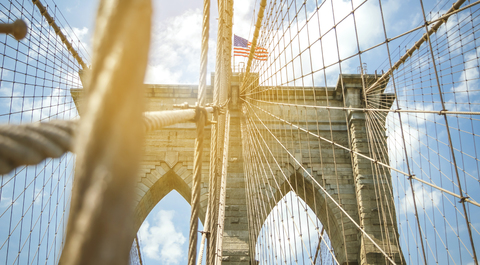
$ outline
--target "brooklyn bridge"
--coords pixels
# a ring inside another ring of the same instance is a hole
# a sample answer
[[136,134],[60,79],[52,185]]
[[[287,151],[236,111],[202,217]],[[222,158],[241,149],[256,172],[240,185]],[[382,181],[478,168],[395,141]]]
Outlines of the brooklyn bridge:
[[[176,30],[155,24],[161,6],[150,0],[98,0],[91,43],[82,43],[77,27],[70,27],[68,11],[53,0],[0,0],[0,175],[0,264],[153,264],[152,257],[160,264],[476,264],[480,239],[480,138],[480,58],[479,37],[480,1],[414,0],[399,2],[383,0],[310,0],[204,1],[198,12],[198,24],[188,22],[186,27],[198,30],[184,56],[197,56],[198,65],[188,79],[170,83],[174,66],[167,52],[157,52]],[[175,191],[191,209],[182,259],[170,260],[164,252],[184,243],[165,240],[163,251],[150,243],[171,236],[177,224],[161,229],[149,223],[152,214],[165,219],[169,212],[154,209]],[[184,57],[176,59],[186,73],[189,65]],[[151,67],[157,58],[168,67]],[[186,12],[175,18],[175,23],[186,19]]]

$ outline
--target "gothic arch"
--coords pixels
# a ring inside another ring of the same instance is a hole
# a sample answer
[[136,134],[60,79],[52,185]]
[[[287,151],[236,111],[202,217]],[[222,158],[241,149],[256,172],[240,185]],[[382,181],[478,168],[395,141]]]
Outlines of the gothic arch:
[[[328,235],[313,211],[294,191],[290,191],[282,197],[268,215],[264,222],[256,239],[255,254],[255,259],[261,263],[269,263],[281,261],[290,264],[293,259],[306,261],[310,255],[313,261],[322,260],[326,264],[333,264],[334,260],[327,251],[333,250]],[[320,242],[322,242],[322,246],[328,245],[329,249],[322,249],[321,253],[317,252]],[[277,241],[283,238],[283,240],[289,239],[289,241]],[[295,223],[290,222],[293,217]],[[263,246],[259,245],[263,243]]]
[[[186,175],[191,177],[191,172],[182,163],[178,163],[177,165],[165,172],[164,167],[157,165],[150,173],[146,173],[144,178],[150,178],[149,174],[157,178],[155,182],[150,181],[146,185],[141,179],[140,185],[146,186],[143,188],[137,187],[138,193],[143,193],[135,208],[134,230],[138,232],[138,230],[148,215],[161,200],[173,190],[176,190],[190,205],[191,201],[191,188],[181,175],[185,176]],[[205,211],[200,206],[199,217],[200,220],[203,224],[205,217]],[[161,174],[162,172],[166,173]]]
[[[280,185],[280,189],[276,189],[273,199],[275,203],[273,207],[267,203],[268,209],[266,209],[267,214],[262,216],[262,224],[264,224],[267,217],[278,203],[288,192],[292,191],[310,207],[325,228],[325,232],[328,236],[335,252],[336,258],[340,264],[346,264],[347,260],[345,252],[345,243],[347,244],[348,256],[348,260],[349,264],[356,264],[360,243],[357,239],[357,231],[350,222],[343,218],[344,222],[342,230],[341,216],[345,217],[330,200],[324,196],[322,191],[316,185],[312,185],[312,181],[309,177],[305,177],[297,171],[289,176],[288,181],[284,181]],[[254,235],[255,245],[262,227],[255,227]],[[356,216],[351,217],[356,218]]]

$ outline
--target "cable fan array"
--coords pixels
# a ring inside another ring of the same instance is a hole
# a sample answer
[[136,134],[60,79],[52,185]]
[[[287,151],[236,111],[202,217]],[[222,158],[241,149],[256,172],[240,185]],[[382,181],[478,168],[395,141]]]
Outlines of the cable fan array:
[[[478,153],[479,105],[478,101],[479,53],[477,40],[479,23],[477,3],[466,1],[409,1],[407,10],[387,1],[280,1],[267,3],[257,44],[270,52],[267,62],[253,60],[251,74],[242,91],[245,119],[242,135],[245,153],[250,228],[253,238],[250,249],[261,264],[341,264],[364,253],[348,252],[355,240],[365,251],[382,252],[382,262],[365,254],[361,262],[377,263],[426,264],[477,264],[476,251],[480,238],[478,222],[479,213],[479,166]],[[419,18],[412,24],[404,25],[405,19],[397,14]],[[368,235],[372,236],[379,248],[368,249]],[[372,201],[372,213],[364,212],[368,201]],[[376,230],[368,231],[367,223],[377,224]],[[363,183],[366,177],[371,183]]]

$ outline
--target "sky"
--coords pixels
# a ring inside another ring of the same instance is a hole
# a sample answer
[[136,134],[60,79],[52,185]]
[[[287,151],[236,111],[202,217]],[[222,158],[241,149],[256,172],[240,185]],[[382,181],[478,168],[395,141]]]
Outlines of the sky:
[[[179,0],[174,2],[165,0],[154,0],[152,39],[149,61],[145,79],[145,83],[197,84],[200,62],[200,41],[202,10],[203,1]],[[162,200],[152,211],[140,229],[138,234],[145,264],[185,264],[188,242],[188,229],[190,206],[179,194],[173,191]],[[431,140],[430,144],[441,146],[437,148],[426,145],[433,130],[438,130],[438,137],[445,137],[441,130],[442,121],[434,115],[402,115],[405,127],[407,149],[416,170],[422,172],[433,167],[441,168],[443,163],[447,163],[448,159],[439,158],[436,160],[426,157],[426,153],[431,154],[446,148],[442,144]],[[85,49],[84,55],[89,61],[97,2],[93,0],[58,0],[56,3]],[[382,1],[386,19],[385,26],[391,38],[419,25],[423,20],[420,14],[412,11],[411,5],[418,7],[418,1],[411,0],[399,1]],[[360,8],[357,17],[359,25],[359,43],[360,49],[372,47],[384,39],[381,19],[376,12],[379,4],[375,1],[369,1]],[[314,53],[312,57],[324,59],[324,64],[336,62],[339,58],[347,58],[358,51],[352,27],[344,27],[345,23],[338,26],[339,44],[335,44],[335,39],[329,33],[325,38],[325,49],[323,53]],[[453,55],[461,54],[467,69],[459,69],[447,87],[453,91],[465,91],[465,86],[476,86],[479,73],[477,59],[480,55],[480,51],[473,49],[463,51],[461,47],[468,47],[455,42],[451,47]],[[251,26],[258,10],[258,0],[236,0],[234,10],[234,33],[251,41],[253,34]],[[390,154],[392,165],[397,168],[405,168],[400,139],[399,122],[397,116],[390,115],[387,123],[390,128],[389,144],[392,150],[398,150]],[[427,188],[417,183],[413,188],[418,196],[428,198],[429,203],[419,205],[425,212],[431,212],[441,207],[445,207],[442,195],[439,191]],[[385,56],[385,45],[362,54],[363,61],[368,63],[369,74],[378,69],[388,69],[388,62]],[[412,200],[405,182],[398,181],[397,187],[403,195],[395,198],[403,214],[398,217],[402,222],[415,215],[411,206]],[[214,72],[214,64],[217,23],[217,2],[212,0],[208,65],[208,72]],[[339,68],[331,67],[326,70],[326,75],[313,75],[312,79],[306,79],[307,84],[326,85],[333,86],[338,78]],[[315,38],[316,31],[321,30],[325,31],[333,26],[333,15],[327,10],[321,16],[323,21],[322,26],[311,25],[309,36],[299,34],[298,38]],[[433,98],[401,102],[408,108],[425,108],[438,109],[438,101]],[[473,102],[477,92],[473,91],[467,96],[472,98],[462,99],[466,94],[450,94],[446,101],[451,103],[449,109],[466,110],[466,106],[453,103],[461,100]],[[407,35],[391,42],[392,53],[401,54],[414,38]],[[351,7],[351,1],[335,1],[335,17],[342,17],[347,15]],[[478,160],[471,163],[465,158],[461,161],[464,171],[478,178]],[[357,73],[358,60],[348,59],[342,63],[342,72]],[[444,11],[451,5],[434,6],[438,1],[425,1],[427,10]],[[473,154],[477,147],[467,145],[473,141],[468,141],[461,144],[465,153]],[[406,99],[414,90],[416,84],[409,84],[402,92]],[[422,56],[411,63],[408,67],[422,69]],[[477,183],[468,177],[472,196],[478,191]],[[323,66],[318,59],[312,63],[312,71]],[[311,13],[315,7],[310,0],[307,10]],[[435,103],[425,107],[420,105],[429,100]],[[33,120],[42,118],[42,114],[32,114]],[[454,120],[456,126],[461,127],[462,120]],[[299,77],[291,74],[285,78],[290,80]],[[460,134],[454,137],[454,141],[460,141]],[[453,34],[449,38],[453,40],[459,37]],[[245,59],[235,58],[237,64]],[[433,180],[439,182],[438,176],[432,176]],[[450,22],[449,27],[455,27],[455,23]],[[362,1],[353,1],[356,5]],[[402,176],[393,176],[400,180]],[[337,45],[340,52],[337,56]],[[428,86],[421,84],[422,89]],[[480,217],[477,213],[473,218]],[[429,16],[435,17],[435,12]],[[471,46],[478,46],[474,42]],[[474,80],[468,82],[463,79]]]
[[[200,63],[200,49],[199,42],[201,31],[201,24],[203,1],[194,1],[181,0],[173,2],[169,1],[152,1],[154,7],[152,37],[149,65],[144,82],[149,83],[194,84],[198,83],[198,75]],[[187,260],[190,211],[190,206],[181,195],[173,191],[161,200],[149,215],[138,232],[142,254],[143,264],[186,264]],[[90,50],[96,7],[96,1],[78,0],[80,1],[57,1],[58,6],[66,17],[71,27],[85,46]],[[213,57],[215,49],[216,19],[216,4],[213,0],[211,9],[212,13],[209,48],[209,72],[213,71],[214,67]],[[203,229],[201,222],[199,230]]]
[[[203,1],[182,0],[173,2],[164,0],[152,2],[154,7],[152,37],[149,65],[145,79],[145,83],[184,84],[197,84],[200,61],[200,38]],[[188,250],[188,231],[190,215],[190,206],[177,191],[173,191],[158,203],[149,215],[138,232],[144,264],[185,264]],[[95,1],[58,1],[57,4],[62,11],[73,30],[88,51],[91,45],[96,6]],[[236,1],[235,6],[235,34],[247,38],[253,34],[250,27],[253,15],[253,1]],[[214,62],[217,25],[217,10],[216,1],[212,1],[211,11],[208,72],[214,72]],[[246,61],[237,57],[237,61]],[[203,229],[200,222],[199,231]]]

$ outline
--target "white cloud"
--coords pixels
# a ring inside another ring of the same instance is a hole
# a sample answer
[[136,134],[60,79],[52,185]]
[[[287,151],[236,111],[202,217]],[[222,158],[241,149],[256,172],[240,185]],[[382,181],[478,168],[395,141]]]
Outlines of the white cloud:
[[[426,190],[431,188],[426,189],[419,183],[417,182],[413,184],[415,195],[415,200],[417,207],[417,211],[422,212],[428,210],[439,204],[442,195],[438,190],[432,189],[432,191]],[[401,214],[411,213],[415,212],[412,193],[410,188],[407,188],[405,197],[401,198],[399,205],[401,209]]]
[[[200,61],[202,22],[202,11],[199,9],[190,9],[168,21],[156,21],[153,28],[149,59],[145,81],[147,83],[181,83],[185,84],[189,83],[194,84],[198,83],[199,77]],[[217,25],[211,21],[210,26],[209,55],[209,69],[213,69],[215,49],[215,36],[212,31],[215,31]]]
[[[256,259],[260,261],[271,258],[273,255],[281,261],[283,257],[288,259],[293,257],[300,258],[302,255],[307,261],[309,256],[314,256],[317,248],[320,230],[315,229],[318,227],[321,229],[322,225],[315,215],[311,208],[293,192],[289,192],[279,201],[266,218],[258,237],[256,248]],[[330,252],[323,243],[322,248],[322,252]],[[324,237],[330,246],[328,236],[324,232]],[[265,246],[274,246],[267,248]]]
[[[73,34],[70,34],[71,37],[75,36],[77,38],[74,41],[80,42],[86,47],[89,52],[90,50],[90,45],[91,41],[87,39],[89,36],[89,29],[86,27],[79,28],[73,27],[71,30]],[[70,30],[67,31],[67,32],[68,33]]]
[[[390,165],[405,172],[410,172],[425,180],[440,183],[441,179],[452,179],[451,172],[445,168],[455,169],[450,159],[450,153],[444,117],[436,114],[418,113],[405,113],[401,114],[405,139],[402,138],[398,113],[389,113],[387,117],[387,125]],[[461,21],[470,21],[469,10],[448,20],[446,27],[442,26],[436,34],[432,35],[434,45],[445,45],[443,53],[435,54],[436,63],[439,70],[441,86],[446,109],[450,111],[478,111],[480,107],[476,103],[476,99],[480,93],[474,88],[478,87],[480,74],[478,57],[480,53],[480,49],[473,47],[473,42],[469,42],[472,29],[472,25],[465,25],[461,31],[457,27],[466,23]],[[429,45],[425,43],[421,48],[397,73],[397,98],[401,109],[407,109],[421,111],[439,111],[443,109],[438,93],[438,89],[433,70],[432,59],[429,52],[425,52]],[[458,123],[451,124],[451,130],[468,131],[469,125],[460,119]],[[470,175],[474,176],[466,163],[458,165],[459,169]],[[404,143],[406,147],[406,151],[410,164],[410,170],[406,168]],[[467,155],[474,156],[473,152],[467,148],[462,151]],[[419,76],[421,81],[430,79],[430,84],[416,81]],[[454,142],[455,148],[461,148],[462,146]],[[445,12],[433,13],[434,17]],[[439,47],[434,46],[434,50],[438,51]],[[410,73],[405,76],[405,69]],[[451,71],[447,69],[457,69],[457,71]],[[402,174],[399,179],[405,178]],[[396,110],[396,102],[393,106]],[[388,88],[391,92],[393,87]],[[452,119],[456,116],[450,115]]]
[[42,121],[53,119],[71,118],[71,117],[75,116],[76,109],[73,105],[69,92],[59,88],[44,88],[45,92],[44,96],[21,98],[23,94],[19,91],[3,87],[0,90],[0,95],[5,96],[14,96],[11,100],[11,105],[9,110],[13,113],[17,113],[17,115],[11,116],[10,123],[20,123]]
[[480,110],[480,108],[478,105],[464,104],[456,104],[459,103],[476,103],[474,99],[480,94],[477,88],[478,88],[480,74],[479,69],[479,65],[480,47],[471,52],[463,55],[465,63],[464,65],[464,69],[458,77],[457,81],[457,85],[450,90],[454,93],[454,98],[452,95],[451,99],[446,102],[447,109],[457,111],[476,111]]
[[[48,45],[43,39],[43,38],[56,35],[55,31],[43,18],[41,21],[35,22],[26,21],[32,24],[28,26],[31,30],[30,35],[32,35],[29,39],[30,42],[28,52],[28,62],[33,63],[37,60],[42,60],[46,57],[57,56],[60,58],[69,53],[66,49],[66,46],[59,40],[52,42]],[[81,28],[66,26],[68,27],[61,28],[61,32],[66,36],[67,40],[71,43],[73,48],[77,51],[86,63],[91,59],[89,54],[91,54],[91,31],[86,27],[81,27]],[[56,49],[51,49],[49,45],[54,45]]]
[[[426,142],[427,134],[427,125],[430,126],[431,122],[435,120],[435,114],[431,113],[401,113],[403,129],[403,136],[402,133],[398,113],[389,112],[387,116],[386,121],[386,125],[388,137],[387,142],[389,151],[390,165],[397,169],[404,170],[405,162],[404,140],[409,159],[416,159],[420,154],[420,144]],[[424,104],[421,102],[401,102],[405,104],[399,106],[403,109],[419,110],[430,111],[434,110],[431,104]],[[392,107],[396,109],[396,103],[394,103]]]
[[[92,32],[86,27],[79,28],[75,27],[65,27],[67,28],[62,28],[62,32],[67,36],[67,38],[71,43],[74,49],[76,49],[84,61],[88,64],[91,59],[90,56],[92,52]],[[62,45],[64,44],[59,44]]]
[[[277,20],[271,30],[261,31],[269,36],[260,36],[258,45],[267,48],[270,54],[268,61],[262,62],[254,61],[252,68],[254,72],[267,72],[260,78],[263,85],[308,85],[322,86],[326,84],[330,86],[336,84],[341,65],[343,73],[356,73],[360,60],[354,59],[338,62],[358,53],[356,29],[357,30],[360,49],[364,49],[382,41],[384,37],[383,32],[380,10],[376,1],[368,1],[355,11],[355,22],[352,15],[352,3],[348,1],[333,1],[333,7],[334,13],[332,13],[332,1],[325,1],[318,10],[315,8],[299,11],[296,17],[285,17],[285,21]],[[251,14],[243,9],[247,5],[243,2],[235,6],[235,16],[234,33],[250,39],[253,34]],[[388,8],[388,12],[391,13],[398,9],[399,5],[390,0],[383,4]],[[290,13],[297,12],[295,6],[291,6]],[[355,1],[354,7],[359,6],[359,1]],[[237,57],[236,61],[242,61],[241,57]],[[313,79],[309,74],[315,72]],[[268,11],[264,18],[268,20]]]
[[[234,1],[234,13],[235,11],[234,19],[234,23],[233,30],[235,34],[244,38],[251,38],[253,34],[251,27],[252,23],[253,7],[253,1],[249,0],[245,1]],[[258,7],[256,7],[256,11],[258,11]]]
[[[17,123],[22,122],[35,122],[41,120],[47,120],[51,118],[62,119],[67,119],[76,116],[76,110],[70,95],[69,89],[78,87],[79,81],[78,75],[75,70],[66,66],[64,59],[66,49],[63,43],[59,41],[48,44],[42,40],[47,35],[51,36],[55,35],[53,28],[50,27],[46,21],[42,20],[31,24],[31,38],[28,39],[29,43],[28,55],[23,58],[27,63],[25,69],[19,68],[14,71],[3,71],[3,81],[0,90],[0,95],[4,97],[3,104],[0,109],[4,115],[0,119],[3,122]],[[63,28],[62,30],[77,49],[78,40],[85,44],[85,38],[90,31],[85,27],[81,28]],[[13,69],[11,62],[7,62],[7,69]],[[32,71],[34,66],[40,67]],[[7,97],[12,97],[6,101]]]
[[186,253],[183,253],[182,247],[186,240],[182,233],[177,231],[172,220],[175,212],[171,211],[160,210],[154,218],[155,223],[151,225],[146,220],[139,229],[139,237],[141,241],[142,253],[149,258],[164,262],[164,264],[179,264],[183,259]]
[[181,83],[181,79],[182,73],[177,71],[171,71],[171,69],[166,65],[162,64],[159,64],[155,65],[149,65],[146,71],[146,75],[145,80],[146,83],[157,84],[172,84]]

